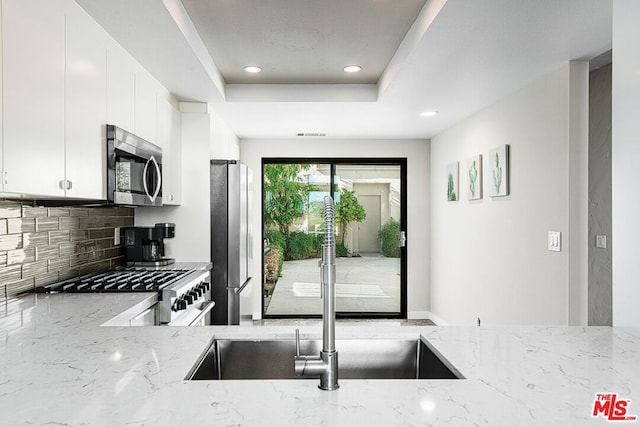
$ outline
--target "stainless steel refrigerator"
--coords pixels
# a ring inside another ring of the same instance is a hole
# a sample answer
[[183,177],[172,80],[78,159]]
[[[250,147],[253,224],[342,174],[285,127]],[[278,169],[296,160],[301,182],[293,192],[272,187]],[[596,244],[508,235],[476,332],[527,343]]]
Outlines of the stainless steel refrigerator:
[[212,314],[212,324],[225,325],[238,325],[240,321],[240,294],[251,281],[252,259],[252,232],[251,219],[253,182],[251,169],[239,162],[228,160],[210,160],[210,181],[211,195],[210,200],[211,230],[211,260],[213,264],[212,275],[212,299],[216,302]]

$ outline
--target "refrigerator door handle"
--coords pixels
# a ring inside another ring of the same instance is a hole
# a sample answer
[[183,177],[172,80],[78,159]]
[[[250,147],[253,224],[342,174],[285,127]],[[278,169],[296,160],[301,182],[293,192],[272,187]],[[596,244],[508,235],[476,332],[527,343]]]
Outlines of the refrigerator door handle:
[[240,294],[249,283],[251,281],[251,277],[249,277],[240,287],[230,288],[227,289],[232,289],[235,294]]

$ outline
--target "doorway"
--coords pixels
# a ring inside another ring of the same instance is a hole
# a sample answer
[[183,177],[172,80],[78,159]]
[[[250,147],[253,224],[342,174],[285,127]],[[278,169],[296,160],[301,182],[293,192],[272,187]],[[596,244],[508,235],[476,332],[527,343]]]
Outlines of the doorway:
[[358,239],[357,237],[358,247],[359,253],[379,253],[381,248],[379,235],[381,228],[381,203],[380,196],[372,195],[358,195],[357,199],[364,209],[366,213],[365,219],[357,225]]
[[332,195],[336,208],[336,316],[354,318],[365,317],[406,318],[406,247],[398,247],[398,232],[406,230],[406,159],[274,159],[264,158],[262,164],[263,206],[263,318],[320,317],[322,313],[322,301],[320,297],[319,256],[324,234],[322,211],[324,195]]

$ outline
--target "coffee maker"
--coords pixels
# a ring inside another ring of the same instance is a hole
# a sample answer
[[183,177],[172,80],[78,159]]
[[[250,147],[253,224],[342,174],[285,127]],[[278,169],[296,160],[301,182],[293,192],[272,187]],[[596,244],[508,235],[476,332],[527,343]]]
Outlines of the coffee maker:
[[124,228],[124,237],[126,252],[126,257],[127,265],[152,266],[164,266],[174,263],[174,259],[165,257],[164,238],[173,238],[175,235],[175,224],[171,223],[158,223],[151,227],[128,227]]

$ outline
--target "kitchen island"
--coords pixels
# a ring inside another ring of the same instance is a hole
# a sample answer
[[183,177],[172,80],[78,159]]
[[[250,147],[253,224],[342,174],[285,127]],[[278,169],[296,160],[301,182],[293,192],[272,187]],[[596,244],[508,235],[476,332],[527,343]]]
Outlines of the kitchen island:
[[[602,327],[456,327],[388,326],[377,324],[337,324],[336,338],[396,338],[417,339],[422,335],[466,377],[461,380],[340,380],[340,389],[330,392],[318,390],[316,379],[243,381],[184,381],[186,375],[214,338],[294,339],[294,326],[112,327],[100,325],[153,294],[31,294],[2,303],[0,314],[0,426],[32,425],[263,426],[394,426],[398,425],[497,426],[603,425],[609,423],[602,414],[592,417],[596,393],[617,393],[617,399],[630,399],[627,415],[640,415],[640,334],[639,330]],[[321,336],[321,326],[300,326],[301,336]]]

